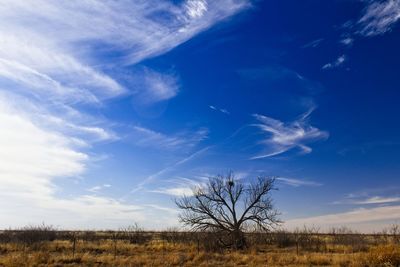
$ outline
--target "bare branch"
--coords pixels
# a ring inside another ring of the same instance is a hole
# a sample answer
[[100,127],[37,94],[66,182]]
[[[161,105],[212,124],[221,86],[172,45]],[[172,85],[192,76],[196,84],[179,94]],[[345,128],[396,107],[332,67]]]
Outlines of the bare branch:
[[180,217],[180,221],[191,228],[196,231],[213,231],[224,232],[231,241],[221,240],[221,244],[228,244],[237,248],[242,248],[245,244],[244,236],[242,232],[245,228],[253,225],[265,231],[269,230],[281,222],[278,218],[279,214],[274,208],[272,200],[270,196],[271,191],[275,189],[274,185],[275,179],[266,177],[260,177],[252,183],[244,184],[239,180],[235,180],[233,174],[231,173],[225,177],[219,176],[210,179],[206,186],[195,189],[191,197],[185,196],[175,201],[177,206],[182,210]]

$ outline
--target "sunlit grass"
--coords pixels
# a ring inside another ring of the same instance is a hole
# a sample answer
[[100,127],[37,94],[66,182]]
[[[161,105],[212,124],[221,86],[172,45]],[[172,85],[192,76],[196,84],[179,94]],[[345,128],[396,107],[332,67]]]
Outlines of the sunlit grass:
[[[400,246],[394,243],[371,245],[364,251],[354,252],[352,246],[329,244],[319,252],[302,250],[297,252],[296,247],[279,248],[275,245],[266,245],[258,244],[242,251],[226,250],[220,253],[199,249],[196,244],[175,242],[173,243],[155,238],[142,244],[133,244],[125,240],[118,240],[106,239],[91,241],[84,241],[80,240],[76,242],[75,253],[73,250],[72,241],[62,240],[46,241],[30,246],[10,242],[0,244],[0,266],[13,266],[17,267],[24,266],[361,266],[400,266]],[[322,239],[327,237],[317,237]]]

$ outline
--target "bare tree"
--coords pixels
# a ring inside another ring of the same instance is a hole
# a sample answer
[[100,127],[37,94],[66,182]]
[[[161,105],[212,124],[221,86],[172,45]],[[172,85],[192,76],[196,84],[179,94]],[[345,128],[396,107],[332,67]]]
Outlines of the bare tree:
[[199,231],[213,231],[220,236],[221,245],[238,249],[243,249],[246,245],[244,231],[255,226],[260,230],[268,231],[275,226],[280,223],[277,210],[274,208],[271,196],[271,191],[276,189],[274,185],[275,179],[267,177],[258,177],[254,182],[244,183],[240,180],[235,179],[232,173],[225,176],[219,176],[209,179],[208,184],[193,189],[193,196],[185,196],[175,201],[177,205],[183,211],[180,215],[180,221],[194,230]]

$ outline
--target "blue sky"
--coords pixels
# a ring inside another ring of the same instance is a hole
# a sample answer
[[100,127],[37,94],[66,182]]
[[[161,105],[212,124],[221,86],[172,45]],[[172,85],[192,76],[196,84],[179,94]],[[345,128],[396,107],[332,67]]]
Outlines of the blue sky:
[[400,143],[398,78],[400,57],[399,0],[265,1],[238,0],[58,1],[41,0],[30,3],[20,0],[4,0],[0,7],[0,227],[14,227],[44,222],[64,228],[116,228],[136,222],[151,230],[177,225],[177,212],[172,199],[190,193],[190,188],[204,183],[208,177],[234,171],[238,179],[249,180],[260,175],[277,176],[278,191],[273,194],[287,228],[317,225],[322,229],[343,225],[364,231],[378,230],[400,219]]

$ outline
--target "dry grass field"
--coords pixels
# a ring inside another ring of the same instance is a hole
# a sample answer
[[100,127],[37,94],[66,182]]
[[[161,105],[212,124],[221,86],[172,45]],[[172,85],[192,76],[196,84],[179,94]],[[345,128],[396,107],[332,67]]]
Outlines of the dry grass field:
[[0,235],[0,266],[13,266],[17,267],[28,266],[400,266],[400,249],[399,236],[388,233],[373,235],[363,235],[337,231],[330,234],[318,234],[305,230],[292,233],[278,232],[267,234],[254,233],[247,235],[248,245],[246,249],[237,251],[229,249],[222,249],[218,246],[216,235],[211,233],[203,233],[199,234],[173,231],[163,232],[145,232],[132,228],[116,232],[77,232],[55,231],[48,227],[32,227],[17,231],[3,231]]

